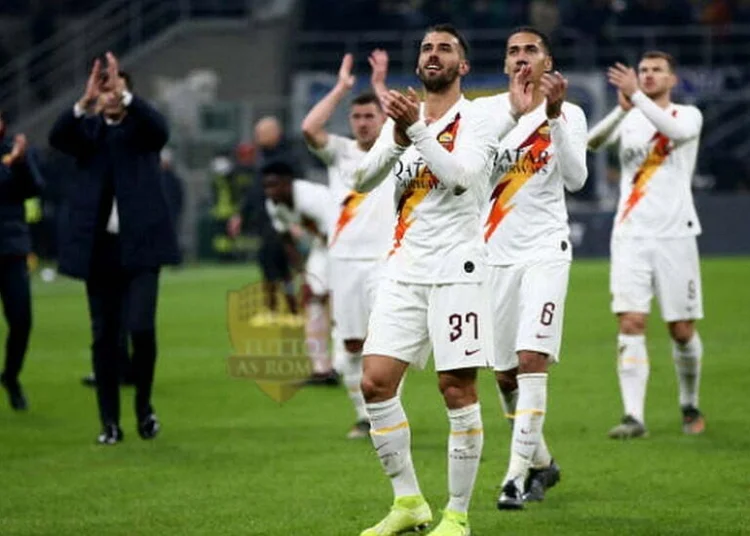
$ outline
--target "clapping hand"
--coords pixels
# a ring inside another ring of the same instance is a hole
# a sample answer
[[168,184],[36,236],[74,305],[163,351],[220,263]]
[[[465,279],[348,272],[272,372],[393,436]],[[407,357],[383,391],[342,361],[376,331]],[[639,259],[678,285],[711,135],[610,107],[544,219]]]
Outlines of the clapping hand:
[[528,65],[523,65],[519,71],[511,75],[509,89],[509,96],[512,115],[517,119],[523,115],[530,111],[533,99],[533,84],[531,81],[532,68]]
[[632,67],[628,67],[623,64],[618,62],[614,66],[609,68],[607,75],[610,83],[621,91],[624,97],[630,98],[638,89],[638,79],[635,71]]
[[10,166],[19,161],[24,159],[27,147],[27,137],[23,134],[17,134],[14,138],[14,143],[11,152],[2,157],[2,163],[8,166]]
[[560,116],[562,112],[562,105],[565,98],[568,82],[558,71],[551,73],[544,73],[541,78],[540,83],[540,88],[547,101],[546,106],[546,114],[549,119],[554,119]]
[[413,88],[409,87],[406,95],[394,90],[391,90],[383,94],[383,104],[385,113],[395,121],[394,137],[397,144],[403,146],[411,145],[411,141],[406,134],[407,129],[419,120],[420,112],[420,100],[416,92]]

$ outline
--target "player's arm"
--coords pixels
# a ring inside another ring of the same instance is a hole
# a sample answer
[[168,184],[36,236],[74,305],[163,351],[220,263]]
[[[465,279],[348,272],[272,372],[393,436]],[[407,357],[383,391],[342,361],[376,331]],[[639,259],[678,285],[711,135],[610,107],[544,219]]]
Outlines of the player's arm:
[[[630,108],[624,108],[622,100],[620,100],[620,104],[616,107],[605,117],[596,124],[588,133],[588,149],[592,151],[596,151],[616,143],[619,139],[619,127],[627,115]],[[621,93],[618,93],[618,99],[624,99]],[[627,104],[632,108],[632,104]]]
[[670,114],[667,110],[663,109],[641,91],[636,91],[631,97],[632,102],[655,127],[660,132],[676,143],[686,142],[699,136],[702,125],[702,116],[696,108],[693,113],[682,113],[675,115]]
[[510,107],[497,114],[488,114],[478,113],[476,107],[467,108],[462,119],[462,124],[453,152],[447,151],[427,129],[430,119],[419,120],[419,100],[414,90],[410,87],[408,97],[392,90],[386,96],[385,111],[397,124],[396,130],[403,132],[419,151],[432,172],[446,187],[464,190],[483,173],[493,155],[497,141],[505,136],[517,124],[517,119],[530,108],[532,100],[532,92],[529,84],[530,68],[525,68],[513,76],[509,89]]
[[551,140],[555,147],[555,155],[566,189],[575,192],[583,188],[588,176],[586,161],[587,135],[586,119],[582,111],[577,107],[571,107],[566,115],[549,120]]
[[702,116],[696,108],[694,113],[687,113],[674,115],[662,108],[646,95],[638,87],[638,80],[635,70],[622,64],[618,63],[608,70],[608,80],[615,86],[632,102],[655,127],[659,131],[676,143],[688,141],[699,136],[702,125]]
[[334,211],[335,204],[328,187],[322,184],[316,183],[302,179],[297,179],[295,183],[298,191],[299,195],[295,197],[295,205],[300,214],[315,223],[318,232],[327,236],[331,231],[335,210]]
[[390,118],[384,125],[376,142],[359,164],[353,175],[354,179],[353,187],[355,191],[362,193],[371,191],[385,180],[402,154],[406,150],[407,146],[396,143],[395,138],[395,124]]
[[585,117],[581,109],[574,106],[569,106],[567,116],[563,111],[568,82],[558,71],[543,74],[540,81],[540,88],[546,99],[546,113],[550,130],[550,136],[555,148],[555,154],[565,187],[570,191],[579,191],[585,183],[587,177],[586,156],[586,144],[587,138]]
[[[406,133],[422,156],[430,170],[447,188],[457,188],[465,191],[487,168],[489,160],[492,158],[495,138],[492,134],[489,121],[474,114],[466,114],[459,119],[462,121],[453,151],[446,150],[429,130],[425,121],[418,121],[408,128]],[[509,115],[504,120],[508,123],[514,124],[513,118]]]
[[324,127],[334,113],[338,105],[354,86],[355,78],[352,74],[353,58],[352,54],[346,54],[342,60],[336,85],[311,109],[303,121],[301,126],[304,138],[309,147],[314,151],[323,149],[327,144],[329,136]]

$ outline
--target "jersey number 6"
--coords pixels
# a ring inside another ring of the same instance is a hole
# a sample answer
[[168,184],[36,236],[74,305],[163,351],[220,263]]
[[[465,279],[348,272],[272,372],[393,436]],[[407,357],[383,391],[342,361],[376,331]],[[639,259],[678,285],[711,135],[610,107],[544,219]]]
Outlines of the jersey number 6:
[[555,304],[552,302],[548,302],[543,305],[540,319],[541,325],[548,326],[552,324],[555,308]]

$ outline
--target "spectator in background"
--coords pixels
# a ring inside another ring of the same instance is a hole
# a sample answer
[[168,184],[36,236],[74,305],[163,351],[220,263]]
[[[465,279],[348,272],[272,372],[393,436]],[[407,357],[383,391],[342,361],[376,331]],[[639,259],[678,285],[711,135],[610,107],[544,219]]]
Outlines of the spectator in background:
[[5,362],[0,378],[0,384],[7,392],[11,407],[17,411],[27,410],[27,402],[19,378],[28,345],[32,325],[31,292],[26,256],[31,252],[31,241],[28,227],[25,221],[24,201],[40,194],[43,185],[34,153],[28,148],[26,137],[22,134],[16,135],[12,141],[4,140],[5,124],[0,113],[0,296],[8,329],[5,345]]
[[284,294],[287,307],[291,313],[296,314],[298,310],[289,262],[282,242],[271,222],[265,207],[265,197],[259,172],[268,162],[283,162],[293,167],[296,162],[284,141],[282,126],[276,117],[266,116],[257,121],[254,130],[255,145],[257,149],[256,160],[256,170],[254,187],[249,189],[240,209],[229,221],[227,229],[230,236],[237,237],[243,229],[255,232],[260,237],[260,246],[258,252],[258,260],[262,273],[266,308],[273,313],[278,312],[277,293],[280,284]]
[[236,194],[240,204],[244,201],[254,188],[261,188],[256,182],[256,171],[255,167],[256,161],[256,148],[252,143],[242,142],[235,147],[234,158],[234,176],[235,174],[234,182],[236,190]]
[[561,15],[560,10],[555,0],[533,0],[529,5],[528,19],[530,25],[548,36],[551,46],[555,50],[560,50],[568,52],[555,57],[555,64],[556,68],[565,69],[570,63],[573,55],[578,52],[573,50],[577,40],[571,38],[563,32],[561,25]]
[[213,226],[212,248],[220,261],[230,261],[235,260],[235,237],[228,232],[228,223],[233,215],[237,213],[241,201],[235,196],[234,177],[234,169],[232,160],[227,153],[220,153],[213,158],[210,165],[211,205],[211,214],[213,221]]

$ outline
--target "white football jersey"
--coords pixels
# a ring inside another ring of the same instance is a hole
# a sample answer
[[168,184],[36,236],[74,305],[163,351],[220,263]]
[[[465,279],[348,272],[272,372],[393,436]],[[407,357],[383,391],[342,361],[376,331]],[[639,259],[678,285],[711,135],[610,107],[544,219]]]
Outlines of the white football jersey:
[[[484,201],[483,226],[482,233],[488,249],[488,263],[494,265],[506,265],[538,259],[571,259],[571,251],[564,188],[574,191],[582,187],[587,177],[586,160],[587,127],[584,112],[577,106],[568,102],[563,102],[561,118],[549,121],[546,115],[546,101],[532,111],[522,116],[515,127],[499,141],[490,187],[491,191]],[[474,105],[479,107],[487,115],[495,115],[510,108],[508,93],[474,100]]]
[[[492,164],[493,142],[480,115],[473,113],[469,101],[463,97],[439,119],[426,126],[422,118],[418,125],[421,132],[407,149],[399,148],[394,141],[394,122],[388,119],[378,140],[362,163],[358,173],[361,177],[386,176],[385,181],[394,181],[397,219],[387,263],[386,275],[392,279],[408,283],[431,284],[473,282],[482,281],[485,275],[485,255],[480,232],[481,204],[486,195]],[[434,171],[428,167],[426,160],[430,161]],[[458,182],[466,187],[452,186]]]
[[695,168],[702,122],[702,114],[695,106],[672,104],[662,112],[668,114],[667,119],[680,137],[677,141],[659,130],[639,106],[658,106],[640,92],[633,96],[638,105],[629,112],[606,140],[606,144],[618,143],[621,173],[619,202],[613,230],[615,236],[671,238],[700,235],[701,228],[692,197],[691,184]]
[[381,259],[387,254],[391,241],[391,236],[395,220],[395,208],[393,198],[394,185],[392,181],[386,181],[369,193],[359,193],[353,190],[354,172],[366,153],[360,149],[355,140],[337,135],[330,134],[326,145],[319,149],[309,148],[328,167],[329,187],[336,214],[334,225],[329,236],[329,254],[333,257],[341,259]]
[[331,231],[333,215],[333,205],[329,189],[323,185],[300,179],[295,179],[292,184],[292,207],[279,203],[275,203],[267,198],[265,204],[267,212],[276,231],[280,233],[291,232],[294,226],[300,226],[313,236],[313,246],[317,248],[325,248],[326,240]]

